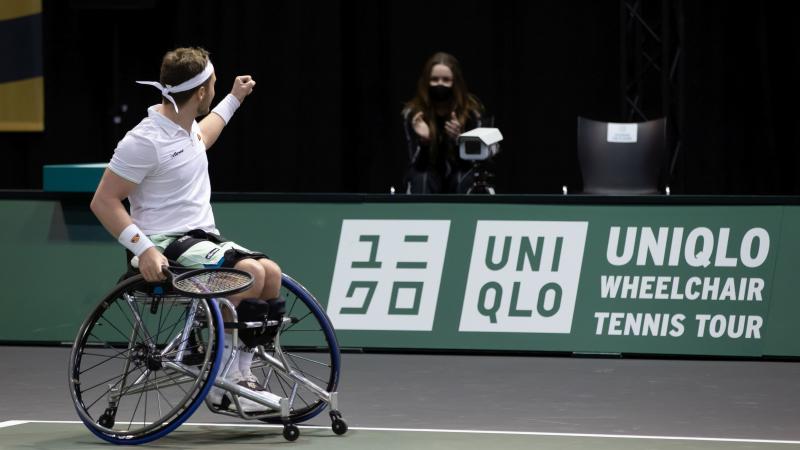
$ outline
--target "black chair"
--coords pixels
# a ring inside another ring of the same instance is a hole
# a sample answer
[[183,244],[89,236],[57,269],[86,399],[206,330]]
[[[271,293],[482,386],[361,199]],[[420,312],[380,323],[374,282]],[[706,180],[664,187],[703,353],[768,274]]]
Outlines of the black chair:
[[[609,123],[578,117],[577,124],[577,141],[578,157],[583,180],[583,192],[589,194],[618,195],[642,195],[659,193],[659,182],[667,162],[666,139],[666,118],[661,118],[645,122],[624,124],[628,129],[625,133],[609,133]],[[633,124],[636,128],[635,139],[632,132]]]

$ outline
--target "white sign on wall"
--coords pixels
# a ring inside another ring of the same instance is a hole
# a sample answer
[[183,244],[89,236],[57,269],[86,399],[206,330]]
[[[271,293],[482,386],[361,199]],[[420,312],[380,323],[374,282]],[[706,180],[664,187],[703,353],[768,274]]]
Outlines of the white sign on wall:
[[433,326],[450,226],[450,220],[343,220],[334,273],[328,302],[327,313],[336,329],[347,330],[413,330],[430,331]]
[[548,221],[477,221],[476,231],[464,299],[459,331],[542,333],[570,333],[575,306],[588,225],[588,222]]

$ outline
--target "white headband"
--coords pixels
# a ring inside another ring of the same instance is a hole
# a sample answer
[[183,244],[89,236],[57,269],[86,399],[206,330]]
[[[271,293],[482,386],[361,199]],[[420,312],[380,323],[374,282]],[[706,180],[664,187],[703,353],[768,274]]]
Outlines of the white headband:
[[177,104],[170,93],[175,93],[187,91],[197,87],[204,83],[214,72],[214,68],[213,65],[209,59],[203,71],[190,79],[181,83],[177,86],[163,85],[159,82],[151,81],[137,81],[135,83],[153,86],[160,90],[162,95],[172,103],[177,114],[179,112]]

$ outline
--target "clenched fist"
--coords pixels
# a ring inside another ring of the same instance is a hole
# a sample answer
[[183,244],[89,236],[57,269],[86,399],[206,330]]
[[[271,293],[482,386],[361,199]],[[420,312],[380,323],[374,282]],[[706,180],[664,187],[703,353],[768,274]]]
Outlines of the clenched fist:
[[241,104],[245,97],[251,94],[256,83],[250,75],[243,75],[241,76],[237,76],[232,87],[231,94],[235,96]]

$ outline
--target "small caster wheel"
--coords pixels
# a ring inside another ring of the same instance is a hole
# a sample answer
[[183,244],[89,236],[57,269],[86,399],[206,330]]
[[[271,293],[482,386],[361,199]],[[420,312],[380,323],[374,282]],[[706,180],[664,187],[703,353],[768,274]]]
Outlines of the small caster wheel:
[[337,435],[342,435],[346,433],[348,429],[348,427],[345,421],[339,418],[337,418],[333,420],[332,424],[332,428],[333,432]]
[[115,421],[114,417],[111,416],[106,414],[102,414],[104,415],[101,415],[97,423],[101,426],[110,429],[114,427]]
[[100,426],[110,429],[114,427],[115,423],[115,416],[117,411],[117,407],[110,407],[105,409],[104,413],[100,416],[97,422]]
[[283,437],[288,441],[293,441],[297,440],[300,434],[299,428],[295,425],[291,424],[284,425],[283,433]]

